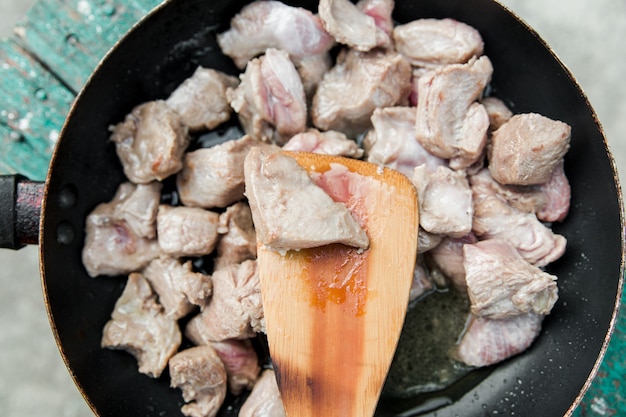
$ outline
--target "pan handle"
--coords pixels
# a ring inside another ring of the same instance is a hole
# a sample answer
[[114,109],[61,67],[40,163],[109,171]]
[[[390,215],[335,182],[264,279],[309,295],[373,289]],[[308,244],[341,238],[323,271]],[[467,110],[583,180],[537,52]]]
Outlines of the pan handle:
[[0,248],[19,249],[25,245],[38,243],[39,227],[44,189],[44,183],[31,181],[19,174],[0,176]]

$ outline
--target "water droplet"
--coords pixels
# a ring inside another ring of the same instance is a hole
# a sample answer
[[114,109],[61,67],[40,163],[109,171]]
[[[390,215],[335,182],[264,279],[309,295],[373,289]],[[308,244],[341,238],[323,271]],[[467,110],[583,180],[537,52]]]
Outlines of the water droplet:
[[73,33],[69,33],[65,38],[65,41],[68,45],[75,46],[79,43],[79,39],[77,35]]
[[117,11],[115,6],[113,4],[107,3],[106,2],[101,8],[102,13],[106,16],[113,16],[116,12]]
[[14,142],[19,142],[23,140],[24,138],[24,136],[20,133],[16,131],[11,131],[9,134],[9,139]]
[[35,90],[35,96],[38,100],[43,101],[47,100],[48,98],[47,92],[43,89],[41,88],[37,88],[39,89]]

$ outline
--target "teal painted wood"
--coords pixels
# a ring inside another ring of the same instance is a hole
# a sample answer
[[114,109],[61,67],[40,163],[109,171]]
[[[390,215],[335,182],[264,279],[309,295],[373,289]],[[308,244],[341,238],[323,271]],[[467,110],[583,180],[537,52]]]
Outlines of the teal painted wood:
[[41,64],[12,40],[0,41],[0,162],[0,172],[11,173],[19,172],[34,180],[44,180],[51,154],[68,111],[74,99],[74,94],[48,72]]
[[136,0],[124,2],[114,2],[102,0],[40,0],[28,12],[24,21],[17,27],[18,38],[23,47],[47,64],[50,70],[74,91],[78,92],[108,50],[141,18],[161,2],[158,0]]

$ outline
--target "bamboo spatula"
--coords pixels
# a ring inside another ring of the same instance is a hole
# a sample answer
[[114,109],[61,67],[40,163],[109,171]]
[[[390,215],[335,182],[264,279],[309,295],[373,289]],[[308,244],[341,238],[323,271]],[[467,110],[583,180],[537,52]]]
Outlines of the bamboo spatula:
[[287,417],[369,417],[373,415],[392,360],[404,321],[417,253],[418,213],[416,191],[408,178],[395,171],[357,160],[315,154],[294,152],[290,154],[335,201],[344,202],[366,232],[371,243],[365,251],[338,244],[280,254],[261,245],[258,249],[258,261],[269,348]]

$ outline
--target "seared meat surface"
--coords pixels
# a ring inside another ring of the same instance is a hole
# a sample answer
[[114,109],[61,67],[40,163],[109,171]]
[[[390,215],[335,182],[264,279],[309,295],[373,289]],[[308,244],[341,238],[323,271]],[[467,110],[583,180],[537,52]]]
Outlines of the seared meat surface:
[[136,184],[147,183],[156,180],[162,180],[179,171],[182,167],[182,156],[189,144],[188,128],[183,124],[181,117],[162,100],[158,100],[137,106],[122,122],[112,127],[110,139],[115,143],[117,153],[123,166],[126,177]]
[[268,247],[281,251],[322,246],[332,243],[340,243],[365,249],[369,244],[368,237],[347,208],[343,204],[335,202],[328,194],[314,183],[307,172],[292,158],[282,153],[266,154],[256,147],[248,155],[245,162],[246,192],[250,204],[259,242]]
[[169,361],[169,371],[171,379],[171,387],[180,389],[186,404],[182,406],[181,410],[184,415],[191,417],[212,417],[216,416],[226,396],[227,388],[227,375],[224,365],[213,347],[206,345],[189,348],[178,353]]
[[158,303],[155,295],[147,280],[140,273],[131,273],[128,278],[124,291],[116,303],[110,319],[105,325],[101,342],[102,347],[113,349],[122,349],[133,355],[137,359],[139,372],[143,373],[155,378],[159,377],[167,365],[170,357],[175,354],[182,340],[181,333],[175,318],[166,314],[162,306]]

